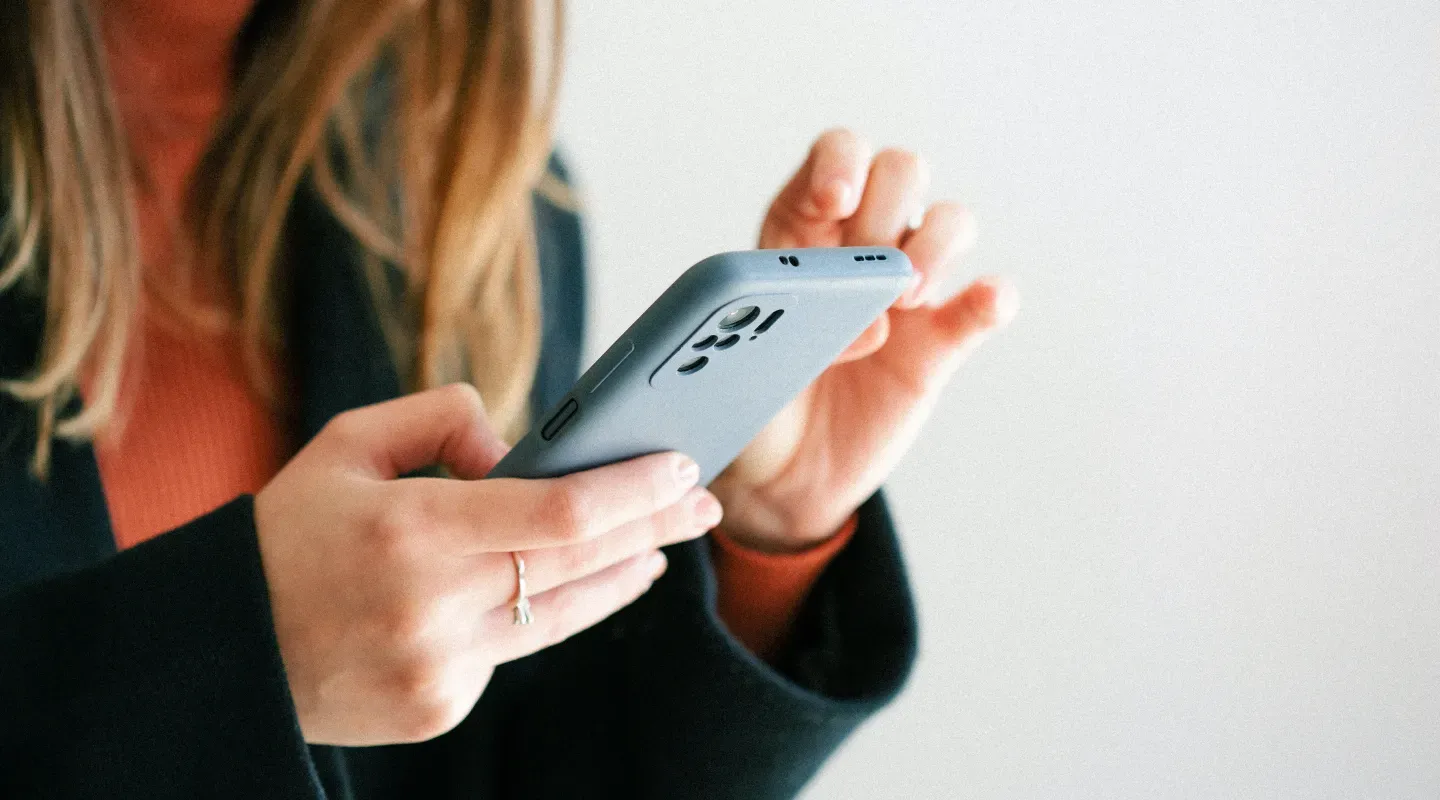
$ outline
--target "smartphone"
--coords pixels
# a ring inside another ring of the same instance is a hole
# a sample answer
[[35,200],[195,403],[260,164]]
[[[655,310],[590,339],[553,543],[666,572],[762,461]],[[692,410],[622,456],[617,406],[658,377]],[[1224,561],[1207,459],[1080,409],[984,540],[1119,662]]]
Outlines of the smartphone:
[[660,451],[682,451],[700,464],[702,485],[707,484],[735,458],[749,441],[903,293],[913,279],[910,262],[901,250],[881,246],[729,252],[709,257],[688,269],[590,366],[562,400],[543,414],[529,432],[492,470],[489,477],[550,478]]

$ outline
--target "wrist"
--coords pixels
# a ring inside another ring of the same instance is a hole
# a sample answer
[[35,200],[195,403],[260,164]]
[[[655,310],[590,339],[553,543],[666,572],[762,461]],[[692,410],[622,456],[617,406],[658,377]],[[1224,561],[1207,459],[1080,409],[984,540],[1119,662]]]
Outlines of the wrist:
[[720,497],[726,513],[716,530],[732,542],[749,550],[772,554],[794,554],[813,549],[830,540],[844,528],[853,511],[828,515],[797,515],[788,510],[757,502],[735,501],[731,498]]

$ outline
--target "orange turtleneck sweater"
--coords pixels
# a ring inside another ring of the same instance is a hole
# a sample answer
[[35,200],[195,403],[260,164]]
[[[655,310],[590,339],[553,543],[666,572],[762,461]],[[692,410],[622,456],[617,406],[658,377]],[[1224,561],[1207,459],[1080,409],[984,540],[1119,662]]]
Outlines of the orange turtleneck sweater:
[[[203,334],[167,317],[152,300],[145,302],[122,388],[122,422],[100,438],[95,449],[117,545],[124,549],[178,526],[243,494],[258,492],[277,472],[293,449],[279,419],[249,387],[239,359],[239,342],[232,334]],[[178,276],[177,243],[173,237],[185,189],[229,94],[233,44],[254,0],[106,0],[103,13],[107,57],[129,142],[145,177],[137,193],[139,232],[149,285],[176,286],[192,283],[190,301],[224,302],[215,281],[192,275]],[[783,555],[758,553],[717,534],[713,544],[722,620],[754,653],[773,653],[815,579],[853,533],[853,521],[838,535],[810,551]]]

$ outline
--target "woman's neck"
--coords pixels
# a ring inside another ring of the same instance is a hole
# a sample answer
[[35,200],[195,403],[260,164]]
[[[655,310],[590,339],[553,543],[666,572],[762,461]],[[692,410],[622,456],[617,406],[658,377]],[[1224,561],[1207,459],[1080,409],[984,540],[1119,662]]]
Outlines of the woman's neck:
[[108,68],[127,143],[142,179],[136,191],[142,255],[148,269],[159,275],[191,270],[177,257],[182,243],[175,240],[191,178],[230,96],[237,38],[256,0],[100,0],[101,25]]
[[236,41],[240,30],[253,9],[255,0],[102,0],[102,22],[109,65],[122,98],[147,110],[164,111],[180,119],[213,116],[218,112],[217,98],[222,100],[230,82]]
[[101,10],[105,49],[119,111],[134,155],[162,190],[179,179],[187,178],[228,98],[237,36],[254,5],[254,0],[103,0]]

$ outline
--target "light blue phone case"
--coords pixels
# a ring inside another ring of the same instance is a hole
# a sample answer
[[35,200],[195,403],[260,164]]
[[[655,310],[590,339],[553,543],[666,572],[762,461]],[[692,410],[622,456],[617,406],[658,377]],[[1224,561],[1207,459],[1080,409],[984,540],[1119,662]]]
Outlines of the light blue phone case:
[[700,464],[702,486],[721,472],[759,431],[900,296],[913,277],[909,259],[896,248],[862,247],[743,251],[713,255],[690,268],[585,372],[562,401],[547,411],[492,471],[490,477],[553,477],[659,451],[683,451]]

